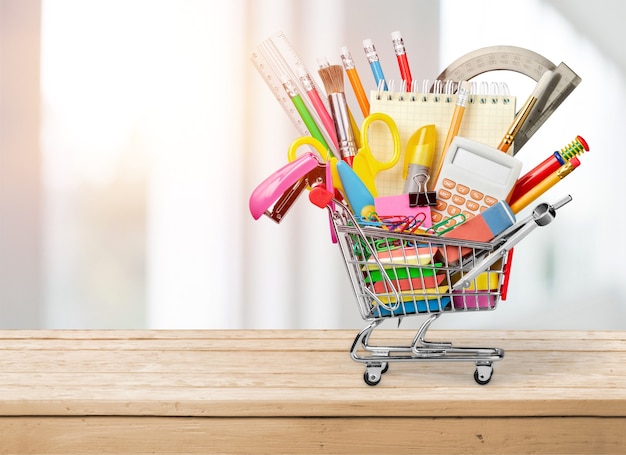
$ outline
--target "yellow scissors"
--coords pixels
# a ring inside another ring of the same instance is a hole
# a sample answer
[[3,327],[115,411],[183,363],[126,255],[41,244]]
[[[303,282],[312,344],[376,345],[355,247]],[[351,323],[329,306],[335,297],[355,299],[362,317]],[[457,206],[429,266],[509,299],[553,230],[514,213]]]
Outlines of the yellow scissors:
[[[373,196],[377,197],[378,193],[375,184],[375,177],[380,171],[389,169],[396,165],[400,157],[401,152],[401,148],[399,131],[395,122],[389,115],[382,113],[374,113],[367,116],[364,120],[361,130],[361,146],[354,158],[353,163],[353,169]],[[379,161],[374,155],[369,145],[369,139],[368,132],[371,124],[377,121],[381,121],[386,124],[390,132],[393,143],[393,153],[391,157],[388,161]]]

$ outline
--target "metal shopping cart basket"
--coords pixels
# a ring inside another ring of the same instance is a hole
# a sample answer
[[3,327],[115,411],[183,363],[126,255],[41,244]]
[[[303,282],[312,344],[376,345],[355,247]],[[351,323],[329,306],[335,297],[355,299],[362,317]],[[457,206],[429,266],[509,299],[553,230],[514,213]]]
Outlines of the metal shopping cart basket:
[[[367,385],[377,385],[391,362],[434,361],[465,361],[475,362],[474,380],[482,386],[490,381],[493,373],[492,363],[503,358],[504,352],[501,348],[479,347],[458,347],[449,342],[430,342],[426,340],[426,333],[433,322],[444,314],[495,310],[507,283],[507,264],[513,247],[536,227],[546,225],[554,219],[557,209],[572,200],[569,195],[553,205],[545,203],[536,206],[531,215],[515,224],[488,243],[467,241],[433,235],[423,235],[392,231],[382,227],[360,226],[347,206],[335,200],[328,206],[339,247],[348,272],[361,315],[369,323],[356,336],[351,349],[351,359],[365,364],[364,380]],[[404,346],[383,346],[370,344],[370,335],[383,321],[393,318],[397,319],[421,314],[426,316],[411,343]]]
[[[493,374],[492,363],[503,358],[504,352],[501,348],[458,347],[449,342],[430,342],[426,340],[426,333],[433,322],[444,314],[494,310],[506,289],[511,252],[514,246],[537,227],[546,225],[553,221],[559,208],[572,200],[570,195],[553,204],[543,203],[536,206],[530,215],[514,224],[489,242],[468,241],[435,234],[420,234],[384,227],[369,226],[357,221],[349,207],[333,197],[329,167],[309,153],[286,165],[269,177],[255,189],[250,199],[250,209],[255,220],[265,214],[277,222],[281,221],[291,205],[306,188],[310,189],[309,198],[316,206],[329,209],[333,238],[338,243],[352,286],[362,318],[369,323],[356,336],[351,349],[351,359],[365,364],[364,380],[369,385],[377,385],[391,362],[430,361],[470,361],[476,364],[474,378],[478,384],[488,384]],[[371,344],[371,334],[383,321],[416,315],[426,316],[410,344],[403,346],[384,346]]]

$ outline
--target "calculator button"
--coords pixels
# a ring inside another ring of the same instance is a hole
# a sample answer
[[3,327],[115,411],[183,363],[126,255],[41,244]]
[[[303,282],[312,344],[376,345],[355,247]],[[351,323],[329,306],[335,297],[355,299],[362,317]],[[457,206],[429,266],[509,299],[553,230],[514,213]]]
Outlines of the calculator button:
[[457,183],[452,180],[445,178],[444,178],[442,182],[442,186],[448,189],[454,189],[456,185],[456,184]]
[[440,221],[442,219],[442,215],[439,213],[433,212],[431,215],[432,222],[436,223]]
[[444,211],[448,204],[444,201],[439,199],[437,199],[437,203],[436,206],[433,207],[434,210],[440,211]]
[[455,206],[451,205],[450,205],[447,210],[447,213],[451,216],[453,216],[461,212],[461,209]]
[[457,224],[457,220],[452,218],[448,218],[450,219],[447,219],[445,225],[440,228],[444,229],[449,229],[456,225]]
[[464,185],[460,184],[458,184],[456,189],[458,193],[462,195],[466,195],[470,192],[470,188]]
[[442,199],[449,199],[452,195],[452,193],[451,192],[444,189],[440,189],[438,193],[438,197]]
[[483,198],[484,194],[480,192],[475,190],[471,190],[470,193],[470,197],[475,200],[479,201]]
[[462,211],[462,213],[466,218],[466,220],[468,220],[476,215],[474,213],[467,211]]
[[465,198],[457,194],[456,194],[452,196],[452,202],[458,206],[460,206],[464,205],[465,201]]
[[489,208],[490,207],[485,206],[481,206],[480,208],[480,212],[483,212]]
[[479,209],[480,205],[475,202],[471,200],[468,200],[466,204],[467,209],[468,209],[473,212],[475,212]]
[[499,201],[495,198],[490,196],[485,196],[484,202],[489,206],[492,206],[498,202]]

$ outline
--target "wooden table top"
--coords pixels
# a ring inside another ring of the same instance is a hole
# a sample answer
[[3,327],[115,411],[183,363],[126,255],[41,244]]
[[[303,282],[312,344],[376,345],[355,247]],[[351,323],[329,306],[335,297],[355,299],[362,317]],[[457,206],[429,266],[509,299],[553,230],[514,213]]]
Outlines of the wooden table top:
[[[10,331],[0,331],[0,416],[216,416],[281,417],[392,416],[396,417],[505,416],[626,416],[626,332],[564,331],[431,331],[428,338],[473,346],[493,346],[505,349],[505,359],[494,363],[494,375],[489,385],[481,386],[473,381],[474,364],[461,362],[393,363],[379,385],[370,388],[363,381],[364,366],[351,360],[349,351],[357,331],[339,330],[125,331]],[[374,338],[391,342],[410,342],[415,332],[401,329],[380,331]]]

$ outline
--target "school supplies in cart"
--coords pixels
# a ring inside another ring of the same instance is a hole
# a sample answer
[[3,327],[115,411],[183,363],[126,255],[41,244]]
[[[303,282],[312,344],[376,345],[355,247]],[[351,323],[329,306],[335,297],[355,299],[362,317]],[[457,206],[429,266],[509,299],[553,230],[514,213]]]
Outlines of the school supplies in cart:
[[[543,204],[536,207],[532,215],[512,226],[491,242],[471,241],[427,235],[408,234],[370,226],[361,227],[346,205],[337,203],[332,214],[341,253],[344,260],[361,315],[369,323],[356,336],[350,352],[352,359],[365,365],[364,380],[367,385],[377,385],[392,362],[427,361],[469,361],[477,364],[474,376],[476,383],[483,385],[490,381],[493,373],[492,363],[503,358],[503,349],[488,347],[459,347],[447,342],[432,342],[425,340],[426,333],[433,322],[444,314],[494,310],[502,295],[508,251],[537,227],[545,226],[555,219],[555,211],[571,200],[569,196],[553,204]],[[399,318],[423,314],[428,317],[422,324],[412,342],[404,346],[372,345],[369,336],[381,323],[390,318]],[[452,259],[448,253],[464,249],[463,260],[458,261],[458,254]]]
[[[355,79],[353,58],[345,46],[339,49],[344,68],[357,95],[365,120],[359,132],[342,95],[340,116],[335,106],[329,109],[336,126],[353,130],[355,143],[337,127],[338,148],[313,138],[284,98],[281,102],[303,136],[295,140],[288,152],[289,162],[263,181],[250,196],[250,211],[256,220],[264,214],[278,223],[306,188],[311,203],[328,211],[333,241],[338,245],[360,313],[367,324],[356,336],[350,351],[351,359],[365,365],[364,383],[376,386],[392,362],[466,361],[475,363],[474,380],[479,384],[487,384],[493,376],[493,362],[503,359],[504,351],[496,347],[462,347],[449,342],[427,340],[428,329],[441,315],[494,310],[506,298],[514,247],[537,228],[553,222],[559,209],[573,199],[569,195],[552,204],[544,202],[533,206],[537,198],[580,166],[579,156],[590,148],[580,136],[528,173],[520,177],[522,161],[518,157],[517,137],[523,145],[581,80],[564,64],[556,66],[537,54],[520,48],[496,47],[483,50],[492,57],[486,69],[465,67],[468,77],[423,83],[421,91],[412,76],[399,31],[391,35],[404,80],[398,91],[382,74],[381,63],[371,40],[364,40],[365,57],[372,68],[376,85],[367,104],[361,82]],[[530,63],[518,72],[527,71],[538,84],[519,111],[515,111],[516,97],[501,83],[489,87],[467,82],[476,74],[510,64],[505,53],[528,56]],[[424,319],[412,340],[403,345],[373,344],[371,333],[385,321],[420,316]],[[267,62],[281,62],[281,71],[291,74],[303,65],[282,35],[272,41],[273,58],[262,64],[255,52],[253,61],[263,76],[268,74]],[[340,70],[325,59],[318,60],[331,98],[344,92],[344,84],[327,69]],[[462,59],[473,66],[480,60],[480,50]],[[312,148],[296,157],[300,145]],[[284,70],[291,63],[296,66],[292,72]],[[516,219],[528,207],[529,215]],[[460,70],[456,61],[449,69]],[[289,55],[280,57],[281,49]]]
[[[437,81],[433,88],[433,92],[428,92],[428,87],[422,87],[422,92],[378,91],[371,91],[370,102],[370,113],[380,112],[388,115],[394,119],[400,132],[401,144],[404,150],[410,137],[420,126],[434,123],[437,137],[434,156],[431,166],[433,173],[430,179],[431,189],[436,181],[436,172],[440,167],[443,156],[443,150],[456,106],[458,83],[451,81]],[[474,88],[469,93],[463,116],[458,129],[458,135],[494,147],[498,145],[515,115],[516,97],[508,94],[508,88],[502,84],[474,84]],[[380,195],[400,194],[403,188],[402,167],[397,166],[377,177],[376,182]],[[382,149],[389,149],[389,138],[382,129],[373,124],[370,140],[374,147]]]

